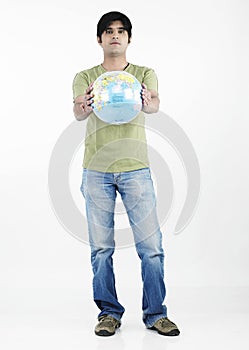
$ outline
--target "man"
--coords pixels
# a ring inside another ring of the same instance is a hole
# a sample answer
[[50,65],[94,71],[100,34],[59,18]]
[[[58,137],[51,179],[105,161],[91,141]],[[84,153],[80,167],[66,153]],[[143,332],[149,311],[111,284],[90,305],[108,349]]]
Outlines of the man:
[[[115,334],[116,329],[121,326],[121,319],[125,310],[118,300],[115,287],[115,280],[112,256],[114,252],[114,210],[117,190],[120,194],[128,215],[129,221],[133,232],[136,249],[141,260],[143,287],[143,322],[147,328],[154,330],[163,335],[172,336],[178,336],[180,332],[176,325],[167,318],[167,307],[163,304],[166,293],[164,281],[164,254],[162,246],[162,234],[159,227],[156,211],[155,196],[149,165],[144,124],[144,113],[156,113],[159,108],[159,99],[157,89],[157,77],[152,69],[135,65],[127,62],[126,51],[131,41],[132,26],[128,17],[119,12],[110,12],[103,15],[97,24],[97,41],[103,50],[104,58],[102,64],[76,74],[73,84],[74,100],[74,114],[77,120],[83,120],[88,118],[83,166],[83,176],[81,190],[86,202],[86,209],[93,275],[93,290],[94,300],[100,311],[95,333],[100,336],[109,336]],[[94,81],[102,74],[107,71],[123,71],[133,74],[142,84],[142,97],[143,105],[142,112],[132,121],[126,124],[114,125],[107,124],[96,117],[92,105],[94,98],[92,91]]]

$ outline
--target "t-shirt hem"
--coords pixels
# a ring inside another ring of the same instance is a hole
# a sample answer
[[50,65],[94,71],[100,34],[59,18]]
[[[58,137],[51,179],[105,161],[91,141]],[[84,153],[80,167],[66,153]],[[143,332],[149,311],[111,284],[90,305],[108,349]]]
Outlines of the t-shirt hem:
[[139,164],[132,166],[124,166],[120,167],[120,166],[116,168],[114,167],[109,170],[103,171],[103,168],[93,167],[86,165],[83,162],[82,167],[88,169],[88,170],[92,170],[102,172],[110,173],[125,172],[131,171],[138,170],[151,167],[149,163],[145,164]]

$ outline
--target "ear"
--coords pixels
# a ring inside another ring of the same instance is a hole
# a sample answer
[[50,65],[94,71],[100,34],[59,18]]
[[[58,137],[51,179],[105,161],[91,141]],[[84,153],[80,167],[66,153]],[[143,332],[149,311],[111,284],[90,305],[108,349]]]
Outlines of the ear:
[[128,44],[132,43],[131,42],[132,37],[131,36],[128,40]]
[[98,35],[97,37],[97,41],[101,46],[102,42],[102,41],[100,37]]

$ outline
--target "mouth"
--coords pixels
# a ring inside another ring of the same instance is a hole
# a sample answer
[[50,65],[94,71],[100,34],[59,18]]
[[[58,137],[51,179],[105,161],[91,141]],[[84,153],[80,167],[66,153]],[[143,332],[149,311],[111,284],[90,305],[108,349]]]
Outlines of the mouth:
[[118,42],[111,42],[111,45],[120,45],[120,43]]

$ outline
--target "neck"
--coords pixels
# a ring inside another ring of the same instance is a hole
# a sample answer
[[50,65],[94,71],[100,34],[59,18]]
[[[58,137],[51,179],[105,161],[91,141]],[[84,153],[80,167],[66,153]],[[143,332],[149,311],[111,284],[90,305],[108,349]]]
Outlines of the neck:
[[103,61],[102,65],[105,70],[110,71],[120,70],[120,71],[125,69],[128,64],[128,63],[125,56],[123,57],[104,57],[104,61]]

